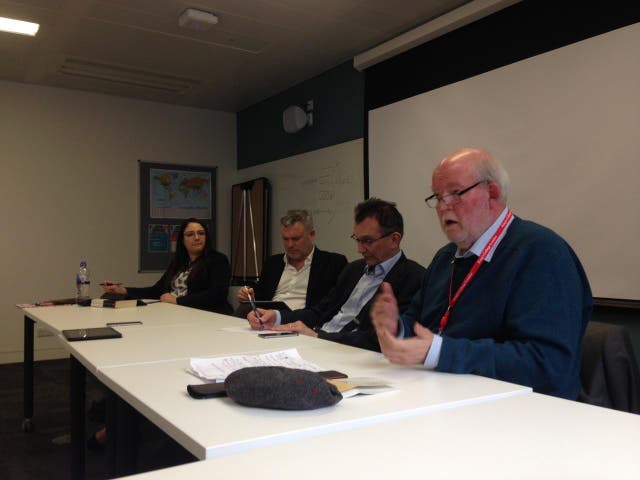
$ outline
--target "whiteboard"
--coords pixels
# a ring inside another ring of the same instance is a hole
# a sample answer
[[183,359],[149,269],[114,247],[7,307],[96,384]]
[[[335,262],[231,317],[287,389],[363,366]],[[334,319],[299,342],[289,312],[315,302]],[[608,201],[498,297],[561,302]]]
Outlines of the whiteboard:
[[353,230],[353,210],[356,204],[364,200],[363,139],[355,140],[241,170],[238,183],[264,176],[270,181],[272,189],[271,230],[272,253],[283,251],[279,220],[289,209],[307,209],[312,213],[317,234],[316,243],[320,249],[342,253],[351,260],[359,258],[355,243],[349,238]]
[[516,215],[551,227],[568,241],[581,259],[591,283],[594,296],[640,300],[640,186],[640,54],[640,24],[635,24],[386,106],[369,112],[369,159],[371,195],[397,201],[407,225],[403,248],[409,257],[426,264],[446,240],[439,227],[435,212],[425,205],[424,198],[430,194],[431,172],[443,156],[463,146],[484,146],[503,162],[512,177],[508,203]]

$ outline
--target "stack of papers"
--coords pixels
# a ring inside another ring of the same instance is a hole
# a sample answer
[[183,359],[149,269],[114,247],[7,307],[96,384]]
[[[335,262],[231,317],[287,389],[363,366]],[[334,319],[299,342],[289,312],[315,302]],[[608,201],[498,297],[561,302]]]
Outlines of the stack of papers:
[[211,382],[223,382],[229,374],[242,368],[260,366],[281,366],[291,368],[295,368],[317,372],[323,370],[316,365],[306,361],[301,357],[296,348],[267,353],[259,355],[241,355],[211,358],[191,358],[189,372],[199,378]]

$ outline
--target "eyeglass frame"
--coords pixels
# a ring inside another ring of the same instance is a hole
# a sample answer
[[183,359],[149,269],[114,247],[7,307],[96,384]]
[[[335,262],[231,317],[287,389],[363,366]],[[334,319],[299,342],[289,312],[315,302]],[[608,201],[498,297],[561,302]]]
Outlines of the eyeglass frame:
[[[425,202],[429,208],[436,208],[442,201],[446,205],[457,205],[461,200],[461,196],[483,183],[489,183],[491,180],[483,179],[470,186],[458,191],[443,195],[433,194],[425,199]],[[452,197],[457,200],[451,201],[452,200],[445,201],[444,199],[448,197]],[[435,205],[431,205],[430,203],[433,199],[436,201]]]
[[204,230],[200,230],[196,231],[185,231],[183,234],[184,237],[188,238],[201,237],[205,237],[206,235],[206,231]]
[[349,237],[353,240],[358,244],[360,244],[366,247],[370,246],[376,242],[386,237],[388,237],[392,235],[396,231],[391,231],[379,237],[374,239],[368,238],[361,239],[357,237],[354,233]]

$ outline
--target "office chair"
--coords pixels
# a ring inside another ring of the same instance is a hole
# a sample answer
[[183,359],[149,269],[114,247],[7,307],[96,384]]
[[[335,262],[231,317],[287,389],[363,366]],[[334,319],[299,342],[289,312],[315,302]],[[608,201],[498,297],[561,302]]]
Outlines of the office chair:
[[582,343],[581,390],[578,400],[585,403],[638,414],[640,410],[640,374],[628,331],[623,326],[591,321],[587,325]]

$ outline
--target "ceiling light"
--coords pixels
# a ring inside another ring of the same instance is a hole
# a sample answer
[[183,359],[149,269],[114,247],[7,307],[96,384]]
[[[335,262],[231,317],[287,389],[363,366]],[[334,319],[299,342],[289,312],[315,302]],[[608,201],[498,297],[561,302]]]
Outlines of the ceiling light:
[[35,23],[12,19],[10,18],[0,17],[0,31],[2,31],[26,35],[35,36],[39,29],[39,24]]
[[175,94],[184,94],[191,89],[197,87],[200,82],[196,79],[131,68],[126,66],[94,62],[73,58],[67,58],[60,67],[59,72],[65,75],[109,82],[115,84],[145,88]]
[[218,23],[218,17],[212,13],[191,8],[187,8],[180,16],[178,20],[179,27],[187,28],[199,31],[204,31],[209,29],[214,25]]

